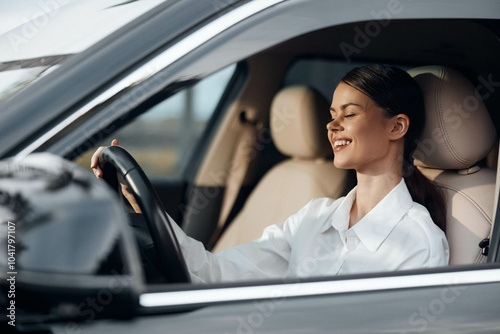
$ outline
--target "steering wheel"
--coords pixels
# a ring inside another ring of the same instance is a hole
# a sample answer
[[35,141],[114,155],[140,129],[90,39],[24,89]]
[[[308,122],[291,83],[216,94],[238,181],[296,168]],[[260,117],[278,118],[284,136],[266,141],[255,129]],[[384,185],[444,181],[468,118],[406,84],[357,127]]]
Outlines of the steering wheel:
[[99,164],[103,172],[103,179],[112,187],[116,189],[120,192],[118,178],[123,179],[129,187],[137,202],[142,212],[151,236],[160,266],[158,269],[168,282],[175,283],[185,283],[190,282],[190,278],[185,261],[173,229],[172,224],[161,203],[158,196],[144,172],[132,156],[123,148],[119,146],[109,146],[104,149],[101,154],[99,160]]

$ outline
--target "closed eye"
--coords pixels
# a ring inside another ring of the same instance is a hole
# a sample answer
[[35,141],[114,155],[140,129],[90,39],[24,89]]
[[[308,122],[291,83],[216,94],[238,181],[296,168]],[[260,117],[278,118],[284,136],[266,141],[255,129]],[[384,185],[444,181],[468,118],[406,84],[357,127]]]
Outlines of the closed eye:
[[[351,113],[353,114],[348,114],[343,117],[345,118],[352,117],[356,115],[357,114],[355,114]],[[331,117],[327,122],[328,123],[332,122],[336,119],[335,117]]]

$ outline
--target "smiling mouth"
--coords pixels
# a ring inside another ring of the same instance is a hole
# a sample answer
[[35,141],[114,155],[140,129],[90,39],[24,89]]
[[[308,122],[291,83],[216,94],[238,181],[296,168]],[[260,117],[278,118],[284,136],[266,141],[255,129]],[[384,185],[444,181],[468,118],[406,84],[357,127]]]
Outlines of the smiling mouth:
[[343,147],[348,145],[352,142],[349,140],[339,140],[334,142],[334,148],[341,147]]

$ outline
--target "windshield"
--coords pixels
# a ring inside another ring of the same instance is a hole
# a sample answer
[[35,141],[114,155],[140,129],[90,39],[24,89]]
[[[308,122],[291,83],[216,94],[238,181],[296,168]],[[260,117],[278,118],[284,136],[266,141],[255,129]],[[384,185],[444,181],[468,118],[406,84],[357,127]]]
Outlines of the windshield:
[[45,74],[54,69],[73,55],[81,52],[126,24],[165,0],[28,0],[20,1],[0,0],[0,104],[10,98]]

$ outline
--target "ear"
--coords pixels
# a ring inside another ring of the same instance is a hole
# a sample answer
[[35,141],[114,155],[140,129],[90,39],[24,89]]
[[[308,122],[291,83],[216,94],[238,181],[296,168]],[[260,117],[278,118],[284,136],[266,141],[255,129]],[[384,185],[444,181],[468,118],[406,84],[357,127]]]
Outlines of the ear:
[[404,114],[398,114],[392,118],[390,136],[389,134],[389,139],[392,140],[397,140],[403,138],[407,132],[409,127],[410,121],[408,116]]

